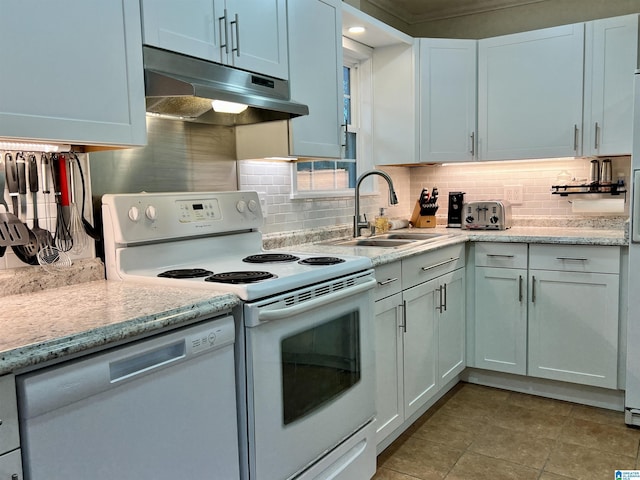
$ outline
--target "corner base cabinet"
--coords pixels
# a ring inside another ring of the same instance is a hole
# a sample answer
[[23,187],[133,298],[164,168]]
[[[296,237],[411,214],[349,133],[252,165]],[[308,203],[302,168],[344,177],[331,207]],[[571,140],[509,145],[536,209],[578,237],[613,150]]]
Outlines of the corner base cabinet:
[[618,388],[619,307],[620,249],[614,246],[520,244],[500,243],[477,243],[476,248],[475,299],[475,366],[479,368],[612,389]]
[[[63,2],[28,2],[10,0],[3,1],[0,10],[3,18],[9,19],[0,31],[0,63],[3,72],[0,76],[0,90],[3,94],[0,106],[0,137],[34,141],[60,142],[81,145],[114,145],[121,146],[142,145],[146,143],[145,101],[141,42],[140,9],[137,1],[113,0],[71,0]],[[99,24],[88,19],[99,19]]]

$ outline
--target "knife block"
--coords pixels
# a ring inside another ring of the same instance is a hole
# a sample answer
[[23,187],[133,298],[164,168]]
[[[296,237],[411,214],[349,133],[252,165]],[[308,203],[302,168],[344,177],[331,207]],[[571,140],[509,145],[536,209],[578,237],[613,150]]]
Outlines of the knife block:
[[417,201],[414,207],[410,221],[411,225],[415,228],[436,228],[436,215],[428,215],[426,216],[420,215],[420,203],[421,202]]

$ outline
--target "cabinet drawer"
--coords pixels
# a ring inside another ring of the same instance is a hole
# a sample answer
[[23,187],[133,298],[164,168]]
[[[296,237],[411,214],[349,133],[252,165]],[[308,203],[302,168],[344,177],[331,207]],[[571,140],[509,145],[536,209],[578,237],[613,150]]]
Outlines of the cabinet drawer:
[[18,426],[17,409],[15,387],[15,377],[11,375],[0,376],[0,454],[13,450],[19,447],[19,439]]
[[0,480],[23,480],[22,470],[21,452],[19,449],[4,455],[0,455]]
[[475,252],[475,266],[506,268],[527,268],[527,261],[528,245],[525,243],[504,243],[482,242],[478,242],[474,244]]
[[402,260],[402,288],[406,289],[432,279],[449,272],[465,266],[465,244],[451,246],[436,250],[430,251],[411,257]]
[[618,274],[620,269],[620,249],[616,246],[570,245],[545,245],[531,244],[529,252],[530,262],[529,269],[600,273],[609,273]]
[[377,281],[377,287],[374,293],[375,301],[400,292],[402,288],[401,279],[401,274],[402,270],[400,261],[395,262],[375,267],[375,277]]

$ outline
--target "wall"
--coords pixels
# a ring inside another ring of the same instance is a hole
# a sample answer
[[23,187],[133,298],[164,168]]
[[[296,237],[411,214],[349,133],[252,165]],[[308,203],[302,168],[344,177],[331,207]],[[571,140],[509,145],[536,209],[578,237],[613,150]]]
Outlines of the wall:
[[542,2],[483,13],[414,24],[410,25],[369,4],[367,0],[360,0],[359,9],[414,37],[463,38],[478,39],[560,25],[640,12],[639,0],[547,0]]
[[[417,200],[423,187],[432,188],[437,185],[441,200],[438,212],[442,222],[446,222],[448,191],[465,191],[465,201],[504,199],[504,185],[521,185],[523,189],[523,203],[512,207],[514,216],[533,217],[537,219],[552,217],[565,217],[570,218],[583,215],[573,213],[571,201],[579,199],[613,198],[609,195],[574,195],[565,197],[551,194],[551,186],[558,184],[558,175],[565,169],[573,178],[588,179],[590,171],[590,159],[559,159],[553,160],[514,161],[504,162],[489,162],[473,164],[456,164],[415,167],[410,169],[410,182],[411,198]],[[614,180],[619,172],[623,173],[628,181],[630,173],[630,157],[612,158],[612,169]],[[622,216],[628,216],[628,197]]]
[[[268,161],[247,160],[238,162],[239,180],[239,189],[257,190],[265,200],[263,207],[266,214],[266,223],[262,229],[263,233],[278,233],[296,230],[352,225],[354,213],[354,195],[335,198],[307,198],[291,199],[291,163]],[[362,196],[361,205],[361,213],[366,213],[368,219],[372,220],[379,207],[387,207],[388,216],[407,218],[410,207],[410,181],[408,168],[399,167],[383,167],[394,179],[394,186],[399,198],[399,205],[388,207],[388,191],[386,182],[382,181],[378,183],[379,194],[367,194]]]

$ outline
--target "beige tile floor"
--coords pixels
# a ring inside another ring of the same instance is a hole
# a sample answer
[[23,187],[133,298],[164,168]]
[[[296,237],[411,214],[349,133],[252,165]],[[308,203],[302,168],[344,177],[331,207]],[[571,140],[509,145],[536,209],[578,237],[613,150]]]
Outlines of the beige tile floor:
[[465,383],[460,383],[424,415],[378,457],[378,468],[373,480],[429,480],[436,479],[459,480],[597,480],[614,479],[615,469],[640,470],[639,444],[640,430],[625,426],[623,413]]

